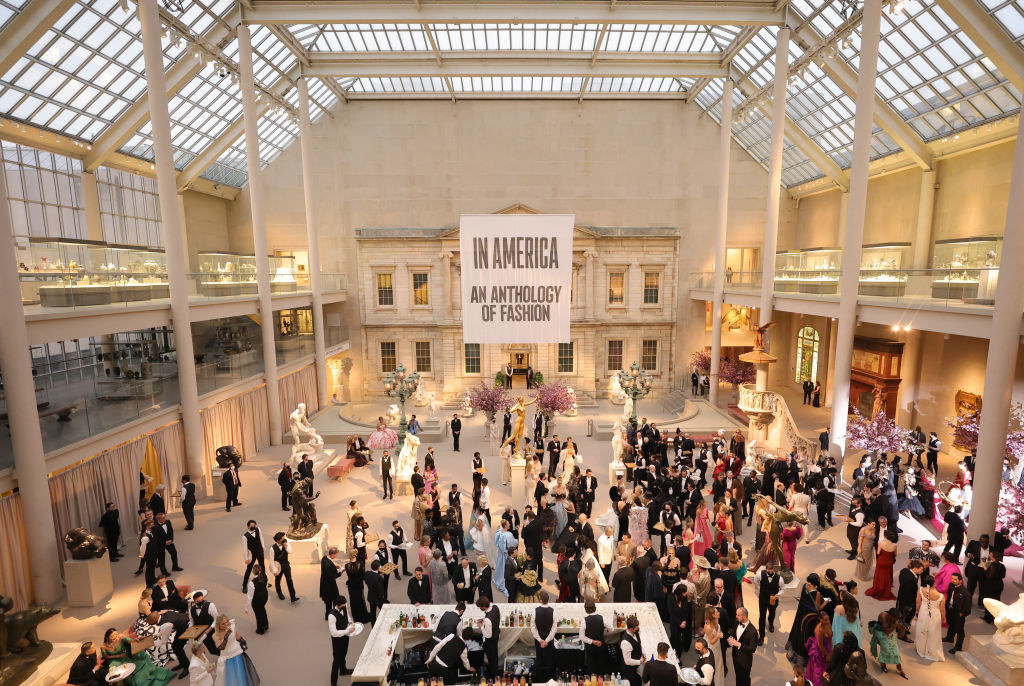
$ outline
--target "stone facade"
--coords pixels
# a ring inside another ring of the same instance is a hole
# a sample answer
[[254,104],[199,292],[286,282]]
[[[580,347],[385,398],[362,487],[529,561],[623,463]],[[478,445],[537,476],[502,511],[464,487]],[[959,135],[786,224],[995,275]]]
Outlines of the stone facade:
[[[673,358],[676,337],[679,231],[671,227],[613,228],[575,226],[573,245],[571,324],[572,357],[557,344],[480,345],[479,366],[462,340],[459,228],[417,229],[356,229],[360,273],[357,291],[367,367],[365,390],[370,396],[380,392],[379,380],[393,359],[422,374],[424,393],[435,393],[439,399],[484,381],[491,382],[508,361],[527,362],[549,382],[561,378],[578,392],[606,397],[611,374],[635,362],[645,362],[655,381],[655,393],[669,389],[676,362]],[[501,212],[530,214],[537,211],[518,204]]]

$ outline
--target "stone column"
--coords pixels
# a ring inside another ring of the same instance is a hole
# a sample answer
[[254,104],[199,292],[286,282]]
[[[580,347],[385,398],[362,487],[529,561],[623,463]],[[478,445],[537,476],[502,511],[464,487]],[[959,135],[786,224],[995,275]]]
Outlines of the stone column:
[[[774,300],[774,271],[780,208],[780,198],[782,191],[782,159],[784,144],[784,131],[788,73],[788,52],[790,37],[790,29],[783,26],[778,35],[775,58],[775,74],[772,93],[773,102],[771,146],[768,164],[769,173],[763,254],[762,280],[759,322],[762,326],[771,320]],[[766,350],[770,350],[770,334],[766,334],[765,339]]]
[[440,310],[440,314],[443,320],[448,320],[452,317],[451,308],[452,291],[451,284],[451,260],[454,254],[450,251],[446,251],[441,254],[442,262],[443,290],[443,302]]
[[844,245],[846,233],[849,207],[850,195],[849,191],[842,191],[840,198],[839,217],[837,231],[837,239],[836,244],[840,246]]
[[594,272],[595,268],[595,252],[589,249],[583,252],[586,260],[586,272],[587,292],[585,304],[586,309],[585,314],[586,319],[591,320],[595,319],[595,276]]
[[996,290],[985,375],[984,396],[979,426],[978,459],[973,483],[974,493],[969,526],[970,539],[994,532],[1001,481],[1001,473],[1015,372],[1021,315],[1024,310],[1024,146],[1020,143],[1024,135],[1024,120],[1019,118],[1018,133],[1005,227],[999,278]]
[[854,144],[851,157],[851,173],[846,234],[843,247],[839,310],[836,341],[836,351],[833,363],[833,397],[830,433],[833,453],[840,460],[845,453],[851,369],[856,322],[859,275],[865,218],[876,81],[882,0],[865,0],[863,16],[860,68],[857,84]]
[[717,222],[712,318],[710,376],[710,387],[709,400],[712,405],[717,405],[719,397],[722,326],[722,315],[724,292],[729,186],[733,101],[733,81],[728,79],[724,83],[721,114],[719,163]]
[[34,600],[41,603],[57,603],[63,594],[59,553],[48,483],[47,469],[35,394],[35,385],[23,305],[19,296],[20,288],[11,219],[5,183],[0,184],[0,257],[6,268],[0,262],[0,288],[7,296],[0,299],[0,318],[4,323],[0,343],[0,369],[3,373],[4,388],[14,459],[14,470],[21,498]]
[[916,269],[927,269],[932,242],[932,231],[936,190],[936,174],[934,170],[924,170],[922,174],[917,226],[914,244],[914,251],[912,267]]
[[212,485],[203,452],[203,435],[199,415],[198,393],[188,297],[188,284],[186,270],[184,229],[179,206],[164,73],[160,22],[156,0],[141,0],[137,6],[142,33],[150,116],[162,230],[164,235],[170,297],[171,318],[174,331],[180,401],[187,465],[194,484],[204,482],[207,494],[212,494]]
[[245,142],[254,249],[257,274],[257,284],[263,348],[264,368],[266,382],[271,445],[280,445],[282,438],[282,416],[280,402],[272,299],[270,281],[261,167],[259,153],[258,123],[259,115],[256,108],[250,28],[245,24],[240,24],[237,31],[239,71],[239,87],[242,93]]
[[82,171],[80,176],[87,231],[87,239],[101,241],[103,240],[101,216],[100,212],[97,181],[94,173]]
[[300,144],[308,250],[309,274],[312,304],[315,362],[319,403],[322,408],[328,404],[334,384],[328,382],[321,278],[318,233],[313,192],[312,158],[314,154],[312,147],[308,89],[306,77],[297,80],[299,114],[300,120]]

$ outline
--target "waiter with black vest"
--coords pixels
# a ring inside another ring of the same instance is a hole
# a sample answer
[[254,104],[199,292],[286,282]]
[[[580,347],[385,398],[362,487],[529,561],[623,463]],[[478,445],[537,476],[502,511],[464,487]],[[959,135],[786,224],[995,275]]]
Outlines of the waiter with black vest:
[[580,627],[579,636],[584,645],[585,653],[585,662],[592,671],[599,674],[604,671],[604,657],[606,650],[604,646],[605,630],[604,617],[597,612],[595,603],[591,600],[587,600],[584,605],[585,615],[582,626]]
[[481,631],[483,639],[483,647],[487,665],[487,676],[493,678],[500,673],[499,667],[498,644],[500,632],[500,612],[497,606],[492,604],[489,597],[481,596],[476,603],[477,607],[484,613],[484,617]]
[[436,644],[429,654],[427,665],[431,674],[442,678],[445,683],[454,683],[458,678],[458,665],[460,661],[467,671],[472,672],[477,671],[471,665],[468,658],[467,646],[465,640],[473,637],[473,630],[466,627],[461,636],[453,632]]
[[549,681],[555,674],[555,627],[553,619],[553,609],[548,605],[550,597],[547,591],[542,590],[537,594],[541,604],[535,609],[534,620],[531,627],[535,648],[535,661],[533,677],[537,682]]
[[215,605],[206,599],[206,590],[198,590],[190,593],[191,606],[188,611],[188,615],[190,622],[190,626],[213,626],[219,613]]
[[465,603],[461,601],[456,604],[454,611],[450,610],[443,613],[437,623],[433,636],[434,642],[440,642],[447,636],[457,632],[461,622],[461,618],[465,611],[466,607]]
[[643,655],[639,633],[639,622],[635,616],[630,616],[626,622],[626,632],[622,634],[620,650],[622,665],[621,669],[622,676],[628,680],[631,686],[640,686],[641,680],[639,673],[639,667],[643,662]]
[[247,528],[243,536],[243,550],[244,560],[246,564],[242,586],[242,592],[247,594],[248,588],[248,581],[254,565],[264,566],[265,556],[265,548],[262,533],[255,520],[251,519],[247,521]]
[[284,532],[277,532],[274,536],[272,548],[272,563],[271,570],[275,577],[275,588],[278,596],[282,601],[285,597],[282,591],[282,577],[286,581],[291,603],[294,603],[299,600],[294,588],[289,557],[291,550],[290,544],[287,540]]
[[343,596],[338,596],[333,603],[333,609],[329,612],[327,620],[332,643],[332,652],[333,656],[331,672],[331,686],[337,686],[338,677],[352,674],[352,670],[347,668],[346,662],[349,639],[349,633],[347,629],[349,624],[349,618],[347,608],[347,599]]
[[755,582],[758,586],[759,620],[758,625],[759,645],[763,645],[765,638],[766,619],[768,632],[774,632],[774,624],[776,612],[778,605],[778,597],[783,589],[781,577],[776,570],[774,560],[769,560],[764,567],[755,574]]
[[404,531],[397,519],[392,522],[392,530],[388,532],[387,542],[391,555],[391,560],[396,566],[394,573],[396,579],[400,579],[398,564],[399,559],[401,559],[402,573],[407,577],[411,576],[407,564],[407,555],[404,546],[405,540],[404,535]]
[[194,530],[194,510],[196,502],[195,489],[195,484],[192,483],[188,474],[184,474],[181,478],[181,488],[180,492],[182,512],[186,522],[185,530]]

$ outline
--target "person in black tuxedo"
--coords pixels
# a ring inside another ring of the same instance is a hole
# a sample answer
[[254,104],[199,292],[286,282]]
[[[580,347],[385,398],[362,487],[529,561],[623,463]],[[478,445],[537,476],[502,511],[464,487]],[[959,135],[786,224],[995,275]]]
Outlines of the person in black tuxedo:
[[952,551],[955,559],[959,560],[960,554],[963,547],[966,530],[966,525],[962,517],[962,505],[956,505],[953,509],[946,512],[944,516],[944,520],[948,526],[946,530],[947,539],[947,543],[943,551],[945,553]]
[[165,513],[162,512],[156,515],[156,523],[153,530],[158,548],[158,556],[159,566],[164,575],[168,574],[165,563],[168,552],[171,558],[173,571],[183,571],[178,562],[176,547],[174,543],[174,532],[172,523],[168,520]]
[[451,581],[453,585],[456,601],[462,601],[470,604],[474,602],[477,583],[477,568],[476,564],[469,562],[468,558],[464,557],[460,560],[460,565],[451,576]]
[[243,550],[244,560],[246,564],[242,586],[243,592],[247,592],[249,578],[254,566],[258,564],[261,568],[264,566],[265,554],[265,548],[261,530],[258,526],[255,520],[250,519],[247,523],[247,528],[242,537],[243,541]]
[[[964,575],[967,582],[966,586],[968,594],[973,598],[976,589],[984,574],[985,568],[991,559],[993,550],[990,545],[990,537],[986,534],[982,534],[978,539],[970,541],[967,545],[965,555]],[[981,600],[979,596],[978,605],[981,606]]]
[[474,506],[479,505],[479,496],[481,489],[481,484],[483,477],[483,473],[479,470],[483,469],[484,465],[482,458],[479,452],[474,452],[471,464],[472,472],[473,496]]
[[409,579],[407,590],[407,595],[411,604],[418,605],[425,605],[431,603],[431,592],[429,582],[423,575],[423,571],[422,567],[415,567],[413,577]]
[[495,677],[501,672],[498,650],[498,646],[500,635],[500,612],[497,606],[492,604],[490,598],[482,595],[476,602],[477,607],[484,613],[483,624],[481,628],[481,634],[484,652],[486,658],[488,676]]
[[195,484],[191,482],[189,473],[181,476],[181,488],[180,492],[182,512],[186,523],[185,530],[194,530],[194,510],[196,502],[196,497]]
[[811,404],[811,397],[813,390],[814,384],[808,379],[804,379],[802,384],[803,396],[803,403],[801,404],[807,405]]
[[775,616],[778,605],[778,597],[784,589],[780,574],[776,571],[775,560],[768,560],[764,568],[755,573],[755,582],[758,586],[759,621],[758,625],[759,643],[763,644],[766,630],[773,633]]
[[238,474],[237,469],[232,462],[222,475],[222,483],[224,484],[226,493],[226,511],[230,512],[232,506],[239,506],[242,504],[238,499],[239,490],[242,484]]
[[580,495],[582,502],[582,512],[589,517],[592,515],[593,504],[596,497],[597,483],[596,477],[594,477],[592,469],[586,469],[584,477],[580,481]]
[[281,509],[284,511],[290,511],[289,500],[289,495],[295,484],[294,476],[291,467],[286,461],[277,475],[277,480],[281,493]]
[[300,461],[297,466],[297,473],[303,478],[314,479],[313,463],[308,454],[303,454]]
[[512,384],[512,379],[514,371],[511,363],[507,363],[504,369],[504,380],[506,388],[510,389]]
[[420,466],[416,465],[412,474],[410,477],[410,483],[414,494],[420,494],[425,488],[425,480],[423,476],[420,472]]
[[151,586],[152,596],[152,609],[159,612],[167,609],[171,609],[185,613],[187,607],[185,601],[181,596],[173,580],[169,579],[164,573],[158,576],[155,584]]
[[[337,584],[337,580],[342,574],[339,564],[335,562],[339,552],[337,547],[330,547],[327,554],[321,558],[320,567],[320,574],[319,595],[325,605],[325,619],[329,619],[338,600],[343,604],[348,603],[344,597],[339,597],[339,592]],[[344,660],[341,665],[344,666]],[[332,682],[336,681],[335,677]]]
[[[1006,569],[1003,563],[1001,554],[993,550],[991,556],[991,560],[985,570],[979,584],[979,602],[987,598],[1000,599],[1004,586],[1004,581],[1006,574]],[[983,621],[990,624],[994,623],[994,617],[986,607],[983,614]]]
[[958,573],[953,573],[946,594],[946,618],[948,625],[948,631],[942,642],[954,643],[953,648],[948,652],[955,654],[962,649],[965,636],[965,622],[972,609],[972,599],[964,587],[962,575]]
[[166,507],[163,495],[165,488],[163,484],[159,484],[155,487],[155,491],[148,501],[148,508],[152,511],[154,516],[160,513],[166,513]]
[[561,443],[558,439],[558,435],[554,434],[546,446],[549,453],[549,476],[554,476],[559,463],[561,448]]
[[916,613],[916,603],[920,586],[920,577],[924,570],[924,564],[919,560],[910,560],[907,566],[900,570],[898,577],[898,585],[896,606],[898,620],[908,626]]
[[453,437],[453,452],[459,452],[459,445],[462,423],[457,414],[453,414],[450,424]]
[[296,594],[292,578],[290,562],[289,558],[291,550],[290,544],[287,540],[284,532],[276,532],[273,538],[274,542],[272,546],[272,565],[271,570],[275,577],[275,589],[279,598],[283,600],[285,597],[282,591],[282,578],[286,581],[290,599],[293,604],[300,599]]
[[512,416],[510,411],[506,410],[503,416],[503,424],[501,441],[504,442],[511,434],[512,425],[511,427]]
[[534,386],[535,373],[532,366],[528,365],[525,373],[527,385],[527,389],[532,389]]
[[[156,540],[156,535],[153,530],[155,522],[151,521],[146,521],[143,525],[143,531],[140,537],[140,566],[144,566],[145,580],[146,586],[151,586],[156,583],[156,566],[159,560],[160,545]],[[140,574],[137,570],[136,575]]]
[[116,506],[112,501],[105,504],[105,510],[99,522],[100,527],[104,533],[104,536],[109,553],[111,562],[116,561],[122,556],[118,553],[118,547],[121,534],[121,529],[119,521],[119,512]]
[[[542,448],[543,428],[543,416],[539,411],[534,414],[534,433],[533,440],[534,444],[538,446],[538,448]],[[541,459],[543,456],[541,453]]]
[[757,631],[750,622],[746,608],[741,607],[736,609],[735,614],[736,621],[735,636],[730,636],[726,642],[733,648],[733,660],[736,686],[750,686],[751,682],[750,674],[754,655],[759,643]]
[[105,686],[106,682],[107,667],[98,659],[96,647],[93,642],[87,641],[81,645],[80,654],[73,663],[66,683],[74,686]]
[[[346,663],[349,640],[349,635],[346,631],[350,622],[346,598],[342,596],[337,596],[329,603],[327,615],[328,628],[332,643],[332,664],[330,682],[332,686],[337,686],[338,677],[352,674],[352,670],[347,668]],[[337,595],[337,586],[333,581],[334,591]],[[323,594],[323,578],[322,576],[321,587]],[[326,555],[321,564],[328,559]],[[332,562],[327,563],[334,567]]]
[[181,670],[179,678],[187,678],[190,663],[185,651],[185,647],[188,639],[182,638],[182,633],[189,629],[189,620],[186,614],[173,610],[166,610],[161,613],[151,611],[146,620],[150,625],[157,626],[168,624],[173,626],[174,638],[171,642],[171,650],[178,662],[178,666]]
[[642,683],[649,683],[653,686],[674,686],[679,683],[679,674],[677,668],[666,661],[670,645],[664,642],[659,642],[657,646],[657,659],[646,663],[643,670]]
[[[365,582],[367,589],[367,598],[371,623],[375,622],[377,613],[387,602],[387,577],[380,572],[381,564],[378,559],[374,559],[370,566],[370,570],[365,576]],[[387,552],[385,548],[385,557]]]

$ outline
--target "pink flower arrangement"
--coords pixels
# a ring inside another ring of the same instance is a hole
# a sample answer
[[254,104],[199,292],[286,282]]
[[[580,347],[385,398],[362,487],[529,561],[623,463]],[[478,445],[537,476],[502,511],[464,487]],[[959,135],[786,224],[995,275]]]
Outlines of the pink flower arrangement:
[[721,362],[719,376],[720,381],[732,384],[736,386],[747,383],[753,383],[756,379],[756,370],[752,364],[729,358],[723,358]]
[[699,372],[706,374],[710,374],[711,360],[711,355],[709,350],[699,350],[691,354],[689,362],[690,366],[694,368]]
[[1016,486],[1009,481],[1004,480],[1001,488],[997,513],[997,528],[1009,527],[1011,540],[1018,545],[1024,545],[1024,508],[1020,507],[1024,500],[1024,490]]
[[553,383],[539,385],[537,389],[537,408],[548,418],[558,412],[565,413],[572,409],[575,399],[568,386],[564,381],[557,381]]
[[487,413],[492,417],[497,412],[503,412],[512,406],[512,399],[506,394],[505,389],[501,387],[489,386],[481,382],[480,386],[469,389],[469,402],[471,407],[475,410]]
[[[1012,402],[1009,421],[1006,433],[1005,456],[1014,462],[1024,454],[1024,406],[1019,402]],[[963,417],[947,418],[944,423],[953,431],[954,445],[968,451],[977,448],[980,417],[973,413]]]
[[848,426],[847,435],[847,443],[850,447],[874,453],[893,453],[906,452],[909,448],[909,430],[899,426],[892,420],[887,417],[884,411],[880,412],[872,419],[864,418],[855,407],[853,417]]

